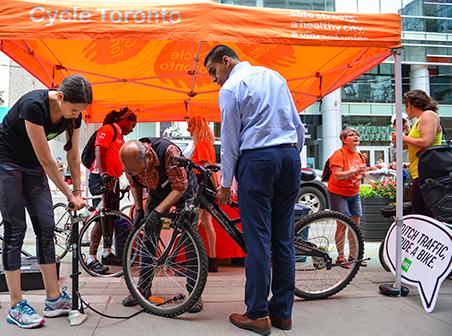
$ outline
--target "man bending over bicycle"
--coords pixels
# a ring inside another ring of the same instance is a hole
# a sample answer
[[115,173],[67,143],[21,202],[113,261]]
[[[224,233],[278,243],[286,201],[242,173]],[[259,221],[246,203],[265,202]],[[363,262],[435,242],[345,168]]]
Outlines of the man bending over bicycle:
[[[161,214],[169,211],[172,206],[182,207],[186,198],[193,196],[197,189],[197,182],[195,174],[191,170],[187,172],[184,167],[178,167],[175,158],[182,157],[180,149],[169,140],[161,138],[143,138],[138,141],[129,141],[121,148],[120,157],[131,186],[136,209],[134,220],[134,225],[138,225],[144,217],[146,210],[146,231],[152,232],[155,237],[159,237],[162,226]],[[139,289],[149,294],[152,284],[152,277],[145,277],[140,271]],[[129,295],[123,301],[123,306],[133,306],[138,304],[133,296]],[[200,299],[188,312],[195,313],[200,312],[204,305]],[[143,188],[147,188],[148,196],[145,210],[143,210]],[[187,280],[187,287],[189,291],[190,280]],[[194,222],[197,223],[197,217]]]

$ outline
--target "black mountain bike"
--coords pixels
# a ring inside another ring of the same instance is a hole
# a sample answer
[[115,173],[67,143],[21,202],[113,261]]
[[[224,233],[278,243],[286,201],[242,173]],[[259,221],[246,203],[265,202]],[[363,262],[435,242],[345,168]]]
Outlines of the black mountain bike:
[[[205,285],[207,276],[207,260],[205,248],[197,229],[195,218],[200,205],[204,206],[238,245],[246,252],[243,234],[239,228],[240,218],[232,219],[225,213],[216,201],[216,192],[207,188],[207,183],[212,173],[220,170],[219,166],[213,165],[202,167],[185,158],[180,158],[177,165],[197,170],[201,175],[198,193],[194,198],[187,201],[183,209],[175,213],[165,215],[160,233],[150,231],[145,219],[132,232],[127,241],[124,253],[124,272],[126,283],[131,293],[143,308],[156,315],[171,317],[184,313],[193,306],[201,295]],[[319,299],[328,297],[337,293],[347,286],[357,273],[364,254],[364,246],[361,234],[355,223],[349,218],[340,213],[332,211],[322,211],[307,216],[296,223],[294,241],[296,256],[296,284],[295,295],[305,299]],[[343,256],[348,257],[348,262],[336,262],[338,255],[338,246],[343,252]],[[234,201],[230,206],[237,207]]]

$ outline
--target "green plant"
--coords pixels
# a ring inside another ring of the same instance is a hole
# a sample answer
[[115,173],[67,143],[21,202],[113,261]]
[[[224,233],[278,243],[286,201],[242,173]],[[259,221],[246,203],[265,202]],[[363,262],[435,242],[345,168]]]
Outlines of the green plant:
[[396,182],[391,179],[386,179],[382,181],[372,182],[366,185],[361,185],[360,191],[360,195],[362,198],[379,197],[384,198],[395,199],[396,195]]

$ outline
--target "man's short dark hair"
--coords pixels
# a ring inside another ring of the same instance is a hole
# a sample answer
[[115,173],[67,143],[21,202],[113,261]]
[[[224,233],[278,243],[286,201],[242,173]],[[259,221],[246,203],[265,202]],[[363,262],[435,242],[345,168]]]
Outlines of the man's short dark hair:
[[223,56],[228,56],[237,60],[239,60],[238,56],[233,49],[227,46],[223,45],[218,45],[211,49],[205,58],[204,63],[204,67],[210,59],[212,63],[220,62]]

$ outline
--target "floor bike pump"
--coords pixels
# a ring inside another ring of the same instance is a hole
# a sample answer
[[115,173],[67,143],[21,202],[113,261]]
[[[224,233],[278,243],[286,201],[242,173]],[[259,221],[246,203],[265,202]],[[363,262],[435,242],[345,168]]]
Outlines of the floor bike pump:
[[72,309],[69,313],[68,317],[69,323],[72,326],[80,325],[87,319],[87,315],[84,312],[83,306],[79,299],[79,274],[80,276],[79,267],[78,242],[79,238],[79,223],[83,220],[82,216],[74,211],[72,218],[72,232],[71,236],[72,258],[72,273],[70,276],[72,280]]

